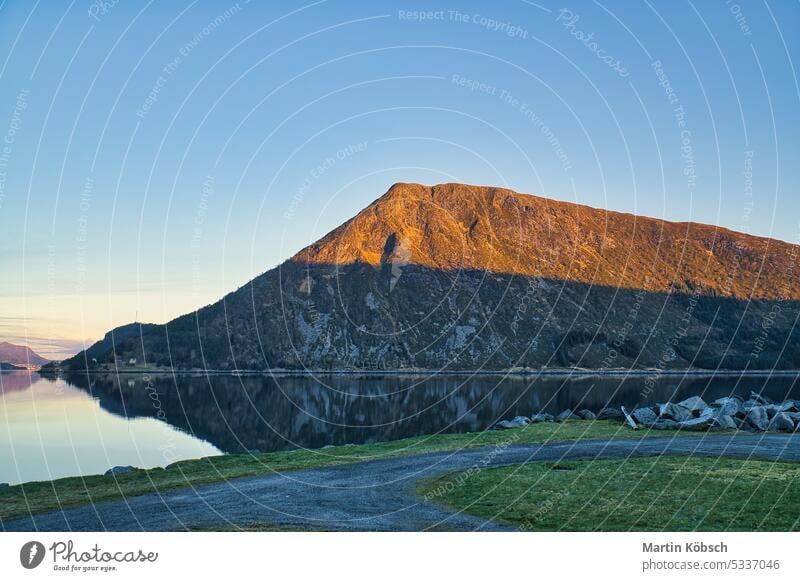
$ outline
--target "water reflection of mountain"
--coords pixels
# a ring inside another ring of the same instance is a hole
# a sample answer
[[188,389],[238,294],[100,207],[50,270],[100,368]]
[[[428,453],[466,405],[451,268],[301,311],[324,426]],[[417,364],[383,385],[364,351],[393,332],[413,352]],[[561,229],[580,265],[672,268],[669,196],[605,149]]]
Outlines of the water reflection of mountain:
[[310,378],[293,376],[276,381],[264,376],[170,376],[146,378],[139,376],[96,376],[76,375],[68,378],[71,383],[86,390],[99,399],[101,406],[113,413],[129,417],[142,416],[157,417],[228,452],[251,450],[271,451],[298,447],[316,448],[331,444],[372,442],[440,432],[466,432],[482,430],[507,417],[539,411],[558,412],[566,408],[599,410],[607,404],[632,406],[701,394],[708,401],[734,392],[746,394],[755,389],[777,399],[785,399],[797,378],[727,377],[662,378],[654,382],[643,377],[626,378],[507,378],[493,377],[467,378],[440,376],[421,381],[408,377],[362,378],[340,377]]
[[15,391],[20,391],[28,389],[34,383],[39,380],[39,375],[26,370],[24,371],[5,371],[0,374],[0,393],[9,393]]

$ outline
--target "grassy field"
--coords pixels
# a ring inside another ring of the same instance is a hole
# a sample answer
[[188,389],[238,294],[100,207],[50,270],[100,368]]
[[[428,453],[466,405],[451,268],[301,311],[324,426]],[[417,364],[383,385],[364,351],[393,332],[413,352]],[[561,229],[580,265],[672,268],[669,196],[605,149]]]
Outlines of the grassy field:
[[[616,422],[606,421],[569,421],[561,424],[534,424],[514,430],[424,436],[374,444],[343,446],[312,450],[298,450],[248,455],[230,455],[179,462],[162,469],[139,470],[115,476],[93,476],[65,478],[53,481],[33,482],[0,490],[0,519],[55,510],[59,508],[124,497],[170,490],[248,476],[399,456],[476,447],[488,447],[503,443],[522,444],[586,439],[637,438],[648,437],[645,431],[633,431]],[[653,432],[649,435],[665,436],[665,432]]]
[[800,465],[765,461],[679,457],[661,457],[618,460],[547,462],[488,469],[467,477],[451,474],[425,483],[419,492],[423,496],[457,510],[532,531],[737,531],[787,531],[800,529]]

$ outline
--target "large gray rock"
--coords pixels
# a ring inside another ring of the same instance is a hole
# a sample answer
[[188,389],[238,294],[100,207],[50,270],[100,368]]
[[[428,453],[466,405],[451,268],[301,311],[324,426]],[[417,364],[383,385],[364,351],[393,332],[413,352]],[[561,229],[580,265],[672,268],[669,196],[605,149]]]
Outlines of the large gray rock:
[[552,422],[554,419],[552,414],[546,413],[538,413],[531,416],[531,423]]
[[770,404],[764,406],[767,411],[770,418],[774,417],[778,413],[795,413],[795,406],[793,401],[790,400],[788,401],[776,404]]
[[783,403],[784,407],[782,411],[796,413],[800,412],[800,401],[796,400],[787,400]]
[[737,398],[731,397],[723,397],[714,401],[711,405],[716,408],[721,415],[734,416],[740,411],[742,402]]
[[764,406],[755,406],[750,408],[745,417],[745,419],[752,428],[758,431],[766,431],[769,424],[769,419],[767,411]]
[[797,407],[797,402],[794,400],[786,400],[786,401],[774,405],[773,407],[779,412],[795,412],[800,411]]
[[706,407],[706,408],[700,411],[697,417],[702,418],[711,418],[718,414],[717,410],[711,407]]
[[582,409],[575,412],[577,416],[584,420],[594,420],[598,417],[590,410],[586,409]]
[[787,417],[793,421],[796,427],[800,426],[800,412],[784,412]]
[[648,426],[653,424],[657,421],[658,417],[656,413],[649,408],[637,408],[631,414],[638,424],[646,425]]
[[695,431],[703,431],[707,430],[712,426],[713,418],[712,416],[706,416],[702,417],[692,418],[692,419],[678,424],[680,429],[690,430]]
[[105,472],[104,476],[118,475],[130,472],[137,470],[137,468],[130,466],[115,466]]
[[724,430],[729,429],[734,430],[738,428],[737,424],[734,419],[731,415],[717,413],[712,417],[709,428],[711,429]]
[[703,399],[699,396],[693,396],[676,404],[687,409],[692,412],[696,415],[705,410],[708,406]]
[[718,414],[713,408],[708,407],[699,412],[698,416],[678,423],[679,429],[684,429],[698,431],[704,431],[716,426]]
[[511,420],[503,420],[499,422],[495,425],[495,429],[510,429],[523,427],[527,425],[531,421],[526,417],[522,416],[518,416]]
[[597,419],[602,420],[611,420],[624,421],[625,417],[622,411],[618,408],[605,408],[597,414]]
[[749,399],[744,401],[741,407],[740,415],[744,416],[754,407],[761,407],[766,404],[763,404],[753,399]]
[[756,402],[760,405],[767,405],[775,403],[771,399],[764,395],[753,391],[752,390],[749,396],[749,400],[752,400]]
[[686,421],[694,417],[692,413],[689,409],[677,404],[670,403],[659,404],[659,417],[663,419],[670,419],[679,422]]
[[562,422],[569,419],[577,419],[577,416],[574,416],[572,410],[566,409],[554,417],[554,421],[558,422]]
[[680,427],[679,423],[673,420],[669,419],[659,419],[648,427],[652,429],[658,430],[671,429],[675,429]]
[[790,432],[794,431],[794,424],[785,412],[778,412],[773,416],[768,425],[768,431],[783,431]]

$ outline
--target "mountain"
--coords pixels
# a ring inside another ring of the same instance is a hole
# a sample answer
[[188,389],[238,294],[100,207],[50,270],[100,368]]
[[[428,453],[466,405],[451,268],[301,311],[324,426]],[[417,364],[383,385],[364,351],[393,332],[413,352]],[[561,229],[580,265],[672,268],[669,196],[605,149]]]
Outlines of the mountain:
[[36,353],[29,347],[17,345],[7,342],[0,342],[0,362],[9,364],[16,367],[31,369],[37,369],[50,361]]
[[[216,303],[162,325],[149,326],[134,337],[115,337],[115,348],[94,348],[99,367],[110,367],[117,361],[183,369],[386,369],[503,370],[525,368],[773,369],[800,368],[800,331],[795,323],[800,313],[800,279],[797,275],[798,246],[697,223],[676,223],[555,201],[498,188],[451,184],[433,185],[397,184],[360,213],[278,267],[264,273]],[[82,353],[65,363],[71,369],[85,369],[87,357]]]

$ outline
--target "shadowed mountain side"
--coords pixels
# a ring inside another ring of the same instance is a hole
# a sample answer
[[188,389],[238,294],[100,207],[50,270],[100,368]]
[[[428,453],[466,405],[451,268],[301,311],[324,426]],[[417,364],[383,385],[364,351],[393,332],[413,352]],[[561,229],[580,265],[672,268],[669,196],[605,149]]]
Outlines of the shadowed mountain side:
[[[800,311],[798,301],[744,300],[679,292],[659,293],[541,278],[463,270],[456,273],[406,264],[402,269],[356,264],[347,266],[307,265],[291,261],[257,278],[215,304],[161,326],[142,328],[142,335],[116,341],[116,354],[111,349],[97,359],[100,365],[131,360],[177,369],[262,370],[273,368],[300,369],[398,369],[497,370],[514,368],[577,367],[601,370],[621,368],[700,369],[787,369],[800,368],[800,331],[795,324]],[[65,363],[73,370],[85,369],[82,354]]]
[[83,352],[85,359],[90,362],[94,359],[102,358],[114,347],[115,343],[123,342],[129,339],[135,339],[146,333],[159,331],[160,325],[140,323],[132,323],[130,324],[118,327],[106,333],[103,339],[95,343]]
[[438,376],[420,380],[401,376],[358,378],[334,376],[319,382],[307,377],[284,377],[278,381],[263,376],[160,376],[75,374],[68,377],[70,382],[90,392],[105,410],[127,417],[145,416],[157,418],[209,442],[225,452],[270,451],[296,447],[319,448],[326,445],[373,442],[441,432],[472,432],[486,429],[501,419],[543,411],[556,414],[567,408],[599,410],[607,405],[635,407],[669,400],[678,401],[699,393],[708,401],[736,392],[745,396],[753,390],[780,401],[797,394],[796,377],[773,377],[767,382],[764,377],[721,378],[701,377],[677,379],[668,375],[654,381],[649,377],[583,377],[579,380],[562,377],[524,378],[520,376],[459,378]]

